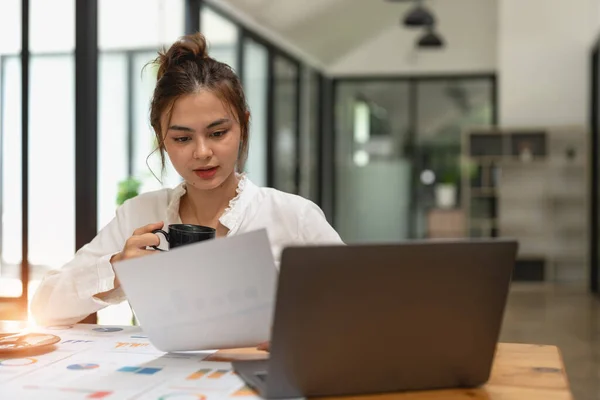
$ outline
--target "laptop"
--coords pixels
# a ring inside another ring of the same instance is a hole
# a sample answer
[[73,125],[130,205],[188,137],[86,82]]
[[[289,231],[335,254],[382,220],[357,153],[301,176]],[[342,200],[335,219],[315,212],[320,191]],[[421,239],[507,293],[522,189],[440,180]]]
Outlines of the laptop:
[[271,336],[270,359],[234,362],[233,367],[241,378],[265,398],[288,398],[361,394],[451,388],[468,388],[480,386],[488,380],[500,331],[518,245],[516,241],[501,239],[484,240],[418,241],[400,244],[299,247],[285,248],[282,253]]

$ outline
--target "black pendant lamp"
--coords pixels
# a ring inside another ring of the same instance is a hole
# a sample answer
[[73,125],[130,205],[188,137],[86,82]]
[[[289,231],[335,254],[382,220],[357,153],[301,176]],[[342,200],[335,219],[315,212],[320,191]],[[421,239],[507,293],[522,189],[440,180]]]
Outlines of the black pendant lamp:
[[410,27],[420,27],[431,26],[435,24],[435,18],[431,11],[430,11],[419,2],[414,9],[413,9],[406,14],[403,21],[404,25]]
[[436,49],[443,48],[445,45],[443,38],[433,30],[436,24],[436,19],[432,12],[423,5],[424,0],[388,0],[386,1],[399,3],[402,2],[414,1],[416,6],[403,17],[401,21],[406,27],[422,27],[426,28],[425,34],[418,39],[416,45],[418,48],[431,49]]
[[435,32],[431,27],[418,41],[418,47],[423,48],[440,48],[444,46],[444,42],[442,37]]

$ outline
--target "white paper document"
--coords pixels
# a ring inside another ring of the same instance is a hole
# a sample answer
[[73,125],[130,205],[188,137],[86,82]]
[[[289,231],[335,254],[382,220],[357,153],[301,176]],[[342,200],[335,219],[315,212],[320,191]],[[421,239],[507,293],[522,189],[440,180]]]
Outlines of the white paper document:
[[146,334],[137,327],[125,326],[105,326],[79,324],[72,326],[39,328],[35,331],[46,331],[60,336],[62,340],[46,353],[28,353],[18,357],[0,358],[0,399],[16,399],[20,400],[37,399],[52,400],[85,399],[130,400],[183,399],[187,398],[210,400],[261,400],[256,392],[247,387],[243,380],[235,374],[230,363],[205,360],[212,352],[174,353],[160,352],[149,343]]
[[127,260],[115,264],[114,268],[125,293],[137,316],[144,332],[150,341],[157,349],[168,352],[232,348],[251,346],[269,340],[277,280],[277,271],[265,229],[237,235],[210,240],[184,246],[150,256]]

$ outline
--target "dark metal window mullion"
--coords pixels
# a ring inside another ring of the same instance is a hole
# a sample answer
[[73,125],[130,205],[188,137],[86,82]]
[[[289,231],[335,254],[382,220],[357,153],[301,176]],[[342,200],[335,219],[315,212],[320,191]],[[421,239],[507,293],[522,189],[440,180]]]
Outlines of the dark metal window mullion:
[[275,73],[274,60],[275,55],[272,49],[268,48],[267,80],[267,120],[267,186],[271,187],[275,187],[275,142],[276,138],[275,125],[276,112],[274,112],[275,82],[274,71]]
[[185,34],[191,34],[201,31],[201,19],[200,15],[202,8],[203,4],[203,0],[186,0],[185,19]]
[[294,188],[295,186],[294,194],[300,194],[301,167],[301,159],[302,155],[301,146],[302,120],[302,112],[304,111],[302,105],[302,76],[303,70],[300,63],[295,63],[296,69],[296,78],[294,83],[296,87],[295,94],[295,158],[296,164],[294,170]]
[[128,177],[132,177],[134,174],[134,168],[133,164],[134,154],[134,102],[135,98],[134,89],[134,70],[133,66],[134,62],[134,52],[128,51],[126,54],[126,64],[127,74],[126,72],[127,102],[126,106],[127,108],[127,163],[127,173]]
[[21,310],[25,319],[27,315],[28,290],[29,274],[28,249],[28,217],[29,203],[28,180],[28,164],[29,114],[29,77],[30,63],[29,40],[29,0],[21,0],[21,147],[22,194],[22,233],[21,278],[22,287],[21,304]]

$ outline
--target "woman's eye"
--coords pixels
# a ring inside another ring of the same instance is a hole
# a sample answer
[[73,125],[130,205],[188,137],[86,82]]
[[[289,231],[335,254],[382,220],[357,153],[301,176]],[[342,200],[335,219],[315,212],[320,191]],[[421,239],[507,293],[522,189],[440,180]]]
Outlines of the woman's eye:
[[226,134],[227,132],[226,130],[224,131],[213,132],[211,135],[213,137],[220,137]]
[[181,143],[184,142],[188,141],[191,138],[187,137],[177,137],[173,139],[175,140],[173,141]]

